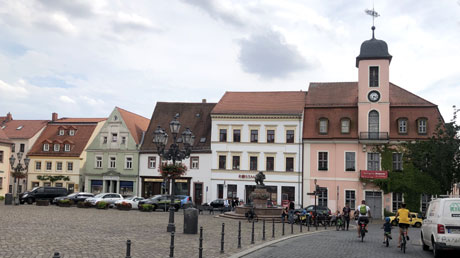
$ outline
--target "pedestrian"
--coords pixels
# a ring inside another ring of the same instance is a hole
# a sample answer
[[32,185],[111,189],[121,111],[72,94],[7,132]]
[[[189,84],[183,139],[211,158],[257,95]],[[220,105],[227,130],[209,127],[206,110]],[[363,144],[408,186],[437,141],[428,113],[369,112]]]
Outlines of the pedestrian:
[[345,222],[347,232],[349,228],[350,218],[351,208],[349,207],[349,203],[347,202],[345,207],[343,209],[343,215]]
[[227,211],[228,211],[229,205],[229,203],[228,198],[224,200],[224,208],[225,206],[224,210]]
[[236,204],[236,200],[233,198],[232,198],[231,202],[232,212],[235,208]]
[[294,217],[295,205],[293,201],[290,201],[289,206],[289,223],[292,224],[294,219]]
[[286,217],[288,217],[288,207],[285,207],[285,209],[283,209],[283,211],[281,215],[283,221],[285,221]]

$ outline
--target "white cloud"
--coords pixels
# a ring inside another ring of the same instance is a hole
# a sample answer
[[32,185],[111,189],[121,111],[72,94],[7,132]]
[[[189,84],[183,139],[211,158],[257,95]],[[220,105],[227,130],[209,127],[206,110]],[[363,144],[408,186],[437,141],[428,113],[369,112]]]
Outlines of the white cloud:
[[74,100],[71,98],[67,96],[60,96],[59,99],[60,100],[65,103],[69,103],[74,104],[76,103],[75,100]]
[[1,80],[0,81],[0,98],[7,99],[19,99],[27,97],[29,93],[27,89],[21,86],[14,86],[7,83]]

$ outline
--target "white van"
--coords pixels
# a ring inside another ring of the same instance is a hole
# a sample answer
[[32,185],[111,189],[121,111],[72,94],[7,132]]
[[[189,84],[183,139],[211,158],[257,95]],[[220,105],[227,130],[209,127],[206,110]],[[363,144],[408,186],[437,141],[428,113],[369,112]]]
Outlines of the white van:
[[460,250],[460,198],[439,198],[431,201],[427,210],[425,219],[421,228],[421,235],[423,247],[423,250],[429,250],[430,245],[432,247],[435,258],[441,257],[441,252],[444,250]]

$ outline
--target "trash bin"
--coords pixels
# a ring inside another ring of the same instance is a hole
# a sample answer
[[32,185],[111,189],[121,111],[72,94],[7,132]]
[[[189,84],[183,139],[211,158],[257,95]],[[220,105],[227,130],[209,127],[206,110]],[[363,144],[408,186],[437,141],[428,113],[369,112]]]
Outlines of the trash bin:
[[12,205],[13,201],[13,195],[10,193],[6,193],[5,196],[4,204],[7,205]]
[[197,234],[198,232],[198,210],[194,208],[189,208],[184,210],[184,234]]

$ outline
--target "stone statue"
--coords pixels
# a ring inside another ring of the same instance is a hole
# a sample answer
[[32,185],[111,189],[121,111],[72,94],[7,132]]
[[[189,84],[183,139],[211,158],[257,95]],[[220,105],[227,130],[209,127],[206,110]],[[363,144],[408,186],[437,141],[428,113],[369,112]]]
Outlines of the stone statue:
[[261,170],[255,177],[255,181],[257,186],[265,186],[263,182],[266,177],[265,176]]

